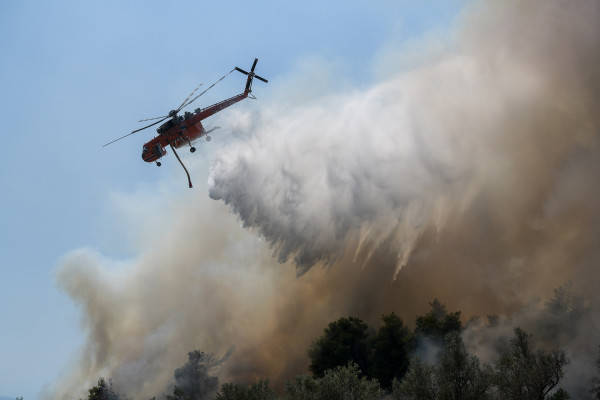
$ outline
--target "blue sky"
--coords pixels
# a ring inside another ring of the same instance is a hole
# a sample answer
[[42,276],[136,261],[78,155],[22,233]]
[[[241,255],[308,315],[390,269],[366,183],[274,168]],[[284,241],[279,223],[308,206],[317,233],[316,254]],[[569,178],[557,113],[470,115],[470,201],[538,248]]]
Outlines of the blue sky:
[[[178,105],[200,81],[208,85],[235,66],[248,69],[255,56],[260,59],[257,72],[271,81],[255,92],[259,98],[285,86],[286,76],[314,58],[332,61],[351,85],[366,86],[377,80],[375,61],[382,50],[421,37],[427,32],[446,32],[466,1],[462,0],[395,1],[389,0],[359,1],[250,2],[234,1],[215,2],[185,1],[160,2],[156,1],[54,2],[0,1],[0,114],[2,122],[3,156],[0,162],[0,324],[0,395],[34,398],[65,369],[82,341],[77,308],[54,284],[54,269],[63,254],[80,247],[96,248],[114,257],[132,256],[115,244],[122,233],[110,231],[111,195],[130,193],[141,187],[147,188],[174,177],[181,181],[173,190],[189,191],[173,156],[159,169],[140,160],[141,145],[152,137],[152,129],[102,149],[102,145],[141,126],[136,120],[161,115]],[[196,106],[236,94],[243,88],[243,77],[233,75]],[[196,182],[195,191],[206,191],[205,182]],[[210,158],[210,150],[202,150],[195,155]]]

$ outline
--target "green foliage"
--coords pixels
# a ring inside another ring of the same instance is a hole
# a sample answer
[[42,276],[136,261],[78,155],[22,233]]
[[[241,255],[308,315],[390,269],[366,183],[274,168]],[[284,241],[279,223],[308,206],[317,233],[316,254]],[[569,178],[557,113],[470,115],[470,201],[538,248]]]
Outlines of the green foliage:
[[318,381],[311,376],[307,375],[297,376],[293,383],[286,380],[286,385],[285,389],[286,395],[286,399],[291,400],[317,400],[318,386]]
[[538,400],[546,399],[551,390],[557,385],[564,374],[563,368],[568,362],[564,352],[556,350],[548,352],[540,350],[532,351],[530,342],[531,336],[521,329],[515,328],[515,335],[511,340],[510,348],[502,355],[496,366],[496,372],[494,376],[494,381],[498,389],[499,394],[504,398]]
[[486,399],[491,385],[492,370],[490,366],[481,367],[478,359],[474,356],[469,356],[463,342],[457,332],[448,334],[445,340],[446,345],[444,349],[439,363],[434,367],[421,362],[418,358],[412,360],[408,371],[401,383],[395,379],[393,386],[393,394],[396,399],[417,400],[475,400]]
[[392,386],[392,394],[395,399],[408,400],[435,400],[437,393],[437,386],[434,379],[435,373],[435,368],[423,362],[419,358],[411,359],[409,369],[401,382],[394,378]]
[[109,380],[108,384],[102,376],[98,381],[97,385],[93,387],[89,390],[88,400],[119,400],[119,396],[115,393],[112,387],[112,384]]
[[308,355],[311,360],[309,368],[315,377],[323,377],[326,371],[341,365],[345,365],[349,362],[355,362],[361,369],[366,370],[368,353],[367,341],[368,335],[368,327],[362,320],[352,317],[347,318],[342,318],[329,324],[322,336],[312,343],[308,351]]
[[277,396],[274,390],[269,385],[269,380],[262,380],[249,386],[238,384],[226,383],[221,386],[221,390],[217,395],[216,400],[276,400]]
[[372,353],[369,363],[369,376],[378,380],[384,388],[391,388],[393,378],[403,378],[408,368],[409,362],[409,353],[411,349],[412,338],[412,334],[401,318],[394,313],[382,317],[384,324],[370,341],[370,345]]
[[462,324],[460,320],[461,312],[459,311],[451,313],[448,313],[445,305],[435,299],[431,304],[430,302],[431,309],[428,313],[422,316],[418,316],[416,319],[415,335],[421,335],[436,340],[441,341],[448,333],[462,330]]
[[355,363],[372,378],[378,379],[386,388],[390,388],[394,377],[401,378],[407,371],[409,360],[409,354],[412,344],[412,333],[400,317],[392,313],[382,317],[384,323],[372,338],[368,338],[368,326],[361,320],[353,317],[343,318],[329,324],[322,336],[313,342],[308,352],[311,362],[309,368],[314,377],[323,377],[326,371],[351,362]]
[[371,400],[382,396],[383,392],[377,380],[370,380],[365,377],[360,378],[361,372],[358,365],[354,363],[350,363],[345,367],[336,367],[335,369],[326,371],[324,377],[319,380],[319,387],[320,399],[337,400],[344,400],[348,399],[357,400]]
[[335,368],[327,370],[322,378],[314,379],[306,376],[297,378],[294,385],[288,382],[286,389],[287,399],[292,400],[374,400],[384,395],[384,391],[376,380],[370,380],[365,377],[361,377],[361,371],[356,363],[351,362],[346,366],[339,366]]
[[446,345],[444,349],[438,366],[435,370],[435,376],[438,389],[438,398],[445,400],[477,400],[487,398],[487,392],[491,385],[492,371],[491,367],[486,365],[482,368],[477,357],[468,355],[466,348],[461,338],[456,331],[447,335],[445,339]]

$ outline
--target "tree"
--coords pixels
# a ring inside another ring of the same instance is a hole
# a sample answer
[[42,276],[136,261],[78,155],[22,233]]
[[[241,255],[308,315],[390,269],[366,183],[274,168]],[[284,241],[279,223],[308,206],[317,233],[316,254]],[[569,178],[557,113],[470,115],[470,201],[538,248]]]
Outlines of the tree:
[[293,400],[317,400],[318,385],[318,381],[309,375],[300,375],[302,376],[297,376],[294,382],[286,381],[285,391],[286,395],[286,399]]
[[395,379],[393,387],[393,394],[397,399],[408,400],[482,400],[488,397],[488,391],[492,384],[492,368],[487,365],[481,367],[477,357],[469,355],[461,338],[456,331],[447,335],[445,339],[445,346],[439,362],[436,366],[431,366],[422,362],[418,358],[411,360],[410,368],[401,383]]
[[409,362],[409,354],[411,346],[412,334],[401,318],[392,312],[391,314],[382,316],[384,324],[370,341],[370,346],[372,350],[371,358],[369,362],[370,370],[369,376],[378,380],[384,388],[391,388],[393,378],[401,379],[405,374],[408,368]]
[[209,372],[222,363],[223,359],[217,360],[214,354],[210,353],[208,354],[197,350],[188,353],[188,362],[183,366],[174,371],[174,375],[176,383],[173,394],[169,400],[185,399],[188,400],[201,400],[210,397],[216,393],[219,388],[218,378],[213,376],[209,376]]
[[288,383],[286,387],[286,392],[288,400],[319,400],[323,399],[332,400],[375,400],[383,395],[383,391],[377,380],[370,380],[365,377],[361,377],[361,371],[356,363],[351,362],[346,366],[339,366],[335,368],[327,370],[322,378],[301,377],[297,378],[295,384]]
[[592,400],[600,400],[600,348],[599,346],[598,358],[596,359],[596,363],[599,374],[599,376],[593,378],[592,381],[592,387],[590,390],[590,396]]
[[492,370],[490,366],[486,365],[482,368],[477,357],[468,355],[466,348],[460,336],[457,332],[452,332],[445,337],[445,346],[440,361],[435,371],[436,382],[438,389],[438,398],[445,400],[482,400],[487,398],[487,393],[492,384]]
[[119,400],[119,396],[115,393],[112,387],[112,384],[109,380],[108,384],[102,376],[98,381],[97,385],[93,387],[89,390],[88,400]]
[[367,364],[368,346],[367,348],[368,327],[362,320],[352,317],[342,318],[329,324],[322,336],[312,343],[308,351],[308,355],[311,360],[309,368],[315,377],[320,377],[324,376],[325,372],[336,367],[345,365],[349,362],[355,362],[361,370],[366,370]]
[[415,334],[424,336],[441,342],[447,334],[451,332],[460,331],[462,328],[462,324],[460,320],[461,312],[459,311],[451,313],[448,313],[445,305],[436,299],[435,298],[431,304],[430,302],[431,309],[426,315],[416,317],[416,323]]
[[540,350],[532,351],[530,342],[531,336],[521,329],[515,328],[515,335],[511,340],[510,348],[502,354],[496,366],[496,372],[494,376],[494,381],[502,398],[537,400],[549,399],[548,395],[558,384],[564,373],[563,368],[568,362],[564,352],[557,350],[548,352]]
[[276,400],[277,396],[274,390],[269,385],[269,380],[262,380],[249,386],[238,384],[227,383],[222,385],[220,393],[217,395],[216,400]]
[[359,367],[356,363],[351,362],[346,366],[340,366],[330,370],[326,371],[325,375],[318,382],[318,398],[330,400],[344,400],[348,399],[357,400],[373,400],[382,396],[383,392],[377,380],[370,380],[365,377],[361,377],[361,371]]
[[400,383],[397,379],[393,379],[392,390],[393,397],[400,400],[435,400],[437,395],[437,386],[434,379],[435,368],[423,362],[419,358],[415,358],[410,361],[409,369]]
[[539,315],[539,327],[536,331],[536,335],[539,339],[548,343],[556,343],[558,338],[572,339],[578,335],[579,329],[579,322],[589,314],[589,308],[585,307],[583,298],[574,294],[571,289],[571,284],[554,288],[554,294],[552,298],[546,302],[543,312]]

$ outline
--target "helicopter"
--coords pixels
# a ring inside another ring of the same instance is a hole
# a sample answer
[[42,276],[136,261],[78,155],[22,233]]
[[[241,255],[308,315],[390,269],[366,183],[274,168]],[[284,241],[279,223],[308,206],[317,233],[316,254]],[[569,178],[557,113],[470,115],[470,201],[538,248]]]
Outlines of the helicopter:
[[[192,144],[195,140],[205,136],[207,141],[211,140],[209,133],[220,128],[216,127],[209,130],[205,129],[201,121],[246,98],[255,98],[252,94],[252,85],[254,77],[268,84],[268,80],[259,76],[254,73],[258,61],[256,57],[249,72],[237,67],[233,69],[214,83],[208,88],[196,96],[191,98],[202,85],[201,84],[193,90],[177,109],[171,110],[166,116],[144,119],[137,122],[159,120],[141,128],[135,130],[102,146],[105,147],[124,138],[158,124],[162,123],[156,130],[158,135],[143,145],[142,154],[142,159],[147,162],[155,162],[157,166],[161,166],[160,159],[167,154],[166,147],[170,147],[185,171],[188,178],[189,188],[193,188],[189,172],[181,160],[175,149],[186,145],[190,147],[190,152],[194,153],[196,149]],[[193,112],[185,112],[182,116],[178,115],[181,110],[192,103],[226,77],[235,70],[248,76],[242,93],[219,102],[205,108],[198,108]]]

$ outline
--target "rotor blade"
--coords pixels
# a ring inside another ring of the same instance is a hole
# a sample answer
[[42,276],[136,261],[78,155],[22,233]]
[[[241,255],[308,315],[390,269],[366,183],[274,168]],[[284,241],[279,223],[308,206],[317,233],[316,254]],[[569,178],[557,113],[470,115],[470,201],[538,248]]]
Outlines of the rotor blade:
[[241,69],[237,67],[235,67],[235,71],[236,70],[244,74],[248,75],[249,73],[244,70]]
[[142,122],[147,121],[159,119],[165,118],[168,116],[160,116],[162,117],[157,117],[145,119],[140,120],[137,122]]
[[135,133],[150,127],[159,123],[163,121],[169,117],[167,117],[163,118],[163,119],[151,124],[139,129],[135,130],[130,133],[112,141],[102,146],[103,147],[105,147],[113,143],[131,135]]
[[208,88],[195,97],[181,108],[186,107],[190,104],[192,103],[198,98],[207,92],[212,86]]
[[199,85],[193,90],[190,94],[181,104],[177,110],[178,111],[180,111],[185,105],[185,104],[191,97],[202,85],[202,83]]
[[209,90],[214,87],[214,86],[225,78],[230,74],[233,72],[233,68],[232,70],[227,73],[227,74],[223,76],[202,92],[180,108],[181,109],[184,107],[186,107],[193,102],[198,98],[204,94]]
[[129,136],[133,134],[135,132],[132,132],[128,134],[112,141],[103,145],[102,147],[105,147],[111,144],[120,140]]
[[258,60],[256,57],[255,59],[251,69],[251,72],[254,72],[254,70],[258,61]]
[[208,89],[206,89],[206,90],[202,92],[198,95],[196,96],[190,101],[182,107],[182,108],[186,107],[192,103],[198,98],[208,91]]
[[187,103],[186,104],[182,104],[178,110],[178,111],[189,105],[197,99],[204,94],[213,87],[213,86],[217,83],[213,84],[191,100]]
[[258,79],[266,83],[268,83],[268,80],[257,75],[253,76],[257,79]]
[[144,127],[133,131],[130,133],[132,134],[140,131],[155,125],[169,118],[168,116],[160,120]]

